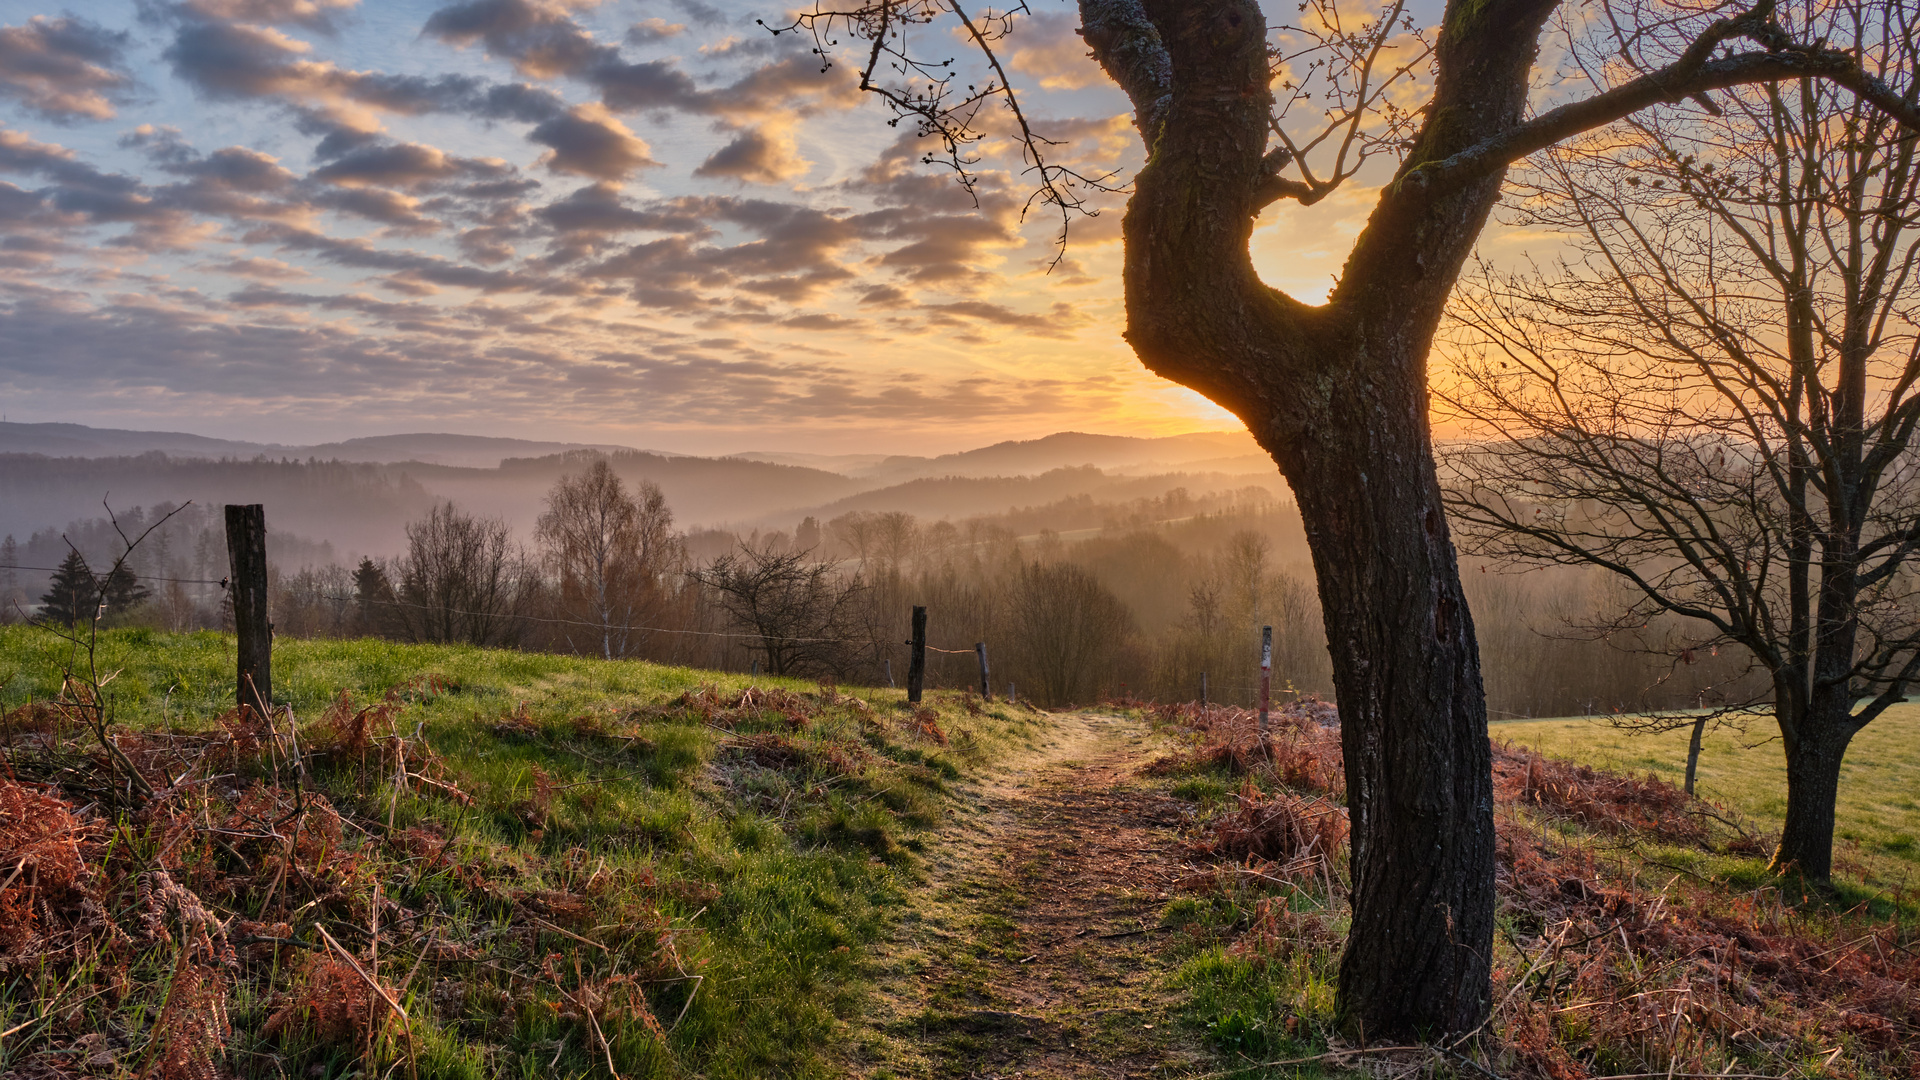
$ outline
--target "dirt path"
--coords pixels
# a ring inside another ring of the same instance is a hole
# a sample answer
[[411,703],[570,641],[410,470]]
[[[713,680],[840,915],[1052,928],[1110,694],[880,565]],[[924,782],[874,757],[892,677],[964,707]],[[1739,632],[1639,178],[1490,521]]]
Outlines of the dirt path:
[[854,1053],[856,1070],[869,1077],[1067,1078],[1171,1077],[1205,1070],[1207,1057],[1180,1033],[1166,981],[1173,972],[1165,933],[1156,929],[1179,869],[1175,832],[1184,821],[1180,805],[1138,779],[1135,771],[1160,748],[1141,723],[1114,717],[1062,715],[1044,742],[961,793],[961,807],[927,852],[930,881],[916,893],[898,938],[884,947],[876,1016]]

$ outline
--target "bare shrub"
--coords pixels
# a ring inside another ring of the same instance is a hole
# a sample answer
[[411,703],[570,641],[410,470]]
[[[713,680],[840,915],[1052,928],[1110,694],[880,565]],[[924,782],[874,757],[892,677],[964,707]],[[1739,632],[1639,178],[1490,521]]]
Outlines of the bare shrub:
[[775,551],[771,545],[756,547],[743,543],[738,550],[720,557],[693,575],[717,600],[734,627],[749,638],[749,647],[765,657],[769,673],[776,675],[845,675],[852,670],[861,649],[870,636],[864,627],[862,603],[867,586],[859,576],[841,576],[830,565],[813,561],[811,551]]
[[1128,608],[1089,571],[1073,563],[1034,563],[1021,565],[1007,605],[1007,625],[1019,671],[1034,689],[1028,692],[1046,706],[1057,706],[1091,699],[1099,689],[1098,681],[1113,654],[1133,631],[1133,618]]
[[451,502],[437,505],[426,518],[407,525],[408,553],[398,565],[400,579],[396,615],[405,637],[417,641],[495,646],[515,644],[523,633],[536,582],[523,551],[512,541],[509,526],[502,520],[479,518],[460,512]]

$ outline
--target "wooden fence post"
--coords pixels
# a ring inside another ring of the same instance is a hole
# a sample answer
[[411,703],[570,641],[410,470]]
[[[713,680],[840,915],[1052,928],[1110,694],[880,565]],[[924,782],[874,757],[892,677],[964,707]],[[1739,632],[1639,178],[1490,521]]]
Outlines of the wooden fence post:
[[1697,766],[1702,748],[1703,735],[1708,717],[1702,716],[1695,721],[1692,728],[1685,774],[1684,791],[1689,797],[1694,796]]
[[1206,671],[1200,672],[1200,689],[1199,702],[1203,710],[1208,704],[1208,697],[1209,693],[1208,680],[1208,675]]
[[1259,692],[1258,728],[1263,740],[1268,732],[1270,709],[1270,690],[1272,659],[1272,626],[1263,626],[1261,657],[1261,670]]
[[224,506],[227,543],[230,559],[229,586],[238,646],[236,703],[253,707],[264,719],[272,701],[271,660],[272,626],[269,617],[264,513],[263,504],[229,505]]
[[915,605],[912,609],[912,637],[907,685],[908,702],[917,704],[921,701],[924,683],[926,658],[927,620],[927,607]]
[[888,682],[889,688],[896,688],[890,656],[883,659],[885,676]]
[[992,702],[989,672],[988,659],[984,642],[976,642],[976,650],[979,665],[981,693],[984,702]]

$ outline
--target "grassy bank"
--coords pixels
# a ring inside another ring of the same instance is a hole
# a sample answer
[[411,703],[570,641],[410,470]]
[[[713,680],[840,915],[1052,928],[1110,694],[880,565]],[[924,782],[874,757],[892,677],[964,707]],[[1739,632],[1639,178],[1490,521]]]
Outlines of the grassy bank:
[[[1893,1078],[1920,1070],[1920,907],[1902,883],[1909,850],[1896,838],[1912,817],[1914,710],[1908,708],[1855,743],[1842,827],[1886,841],[1849,840],[1833,892],[1767,874],[1765,835],[1778,746],[1745,749],[1718,738],[1710,749],[1713,805],[1691,800],[1657,775],[1684,772],[1684,732],[1676,767],[1659,757],[1671,749],[1580,720],[1499,725],[1495,730],[1497,932],[1494,940],[1492,1018],[1471,1040],[1398,1054],[1372,1067],[1402,1074],[1565,1079],[1608,1076],[1721,1075]],[[1147,768],[1169,797],[1194,804],[1196,821],[1187,839],[1188,871],[1161,919],[1183,932],[1171,942],[1191,1029],[1213,1045],[1240,1078],[1351,1074],[1365,1059],[1337,1030],[1334,985],[1349,917],[1342,766],[1337,732],[1283,713],[1265,745],[1242,710],[1157,709],[1159,726],[1186,747]]]
[[[1907,895],[1920,881],[1920,703],[1894,706],[1855,737],[1844,761],[1836,810],[1836,874],[1842,881],[1871,893]],[[1683,782],[1690,731],[1650,735],[1620,730],[1601,717],[1499,723],[1492,726],[1492,737],[1614,772],[1654,775],[1674,785]],[[1786,809],[1786,774],[1783,753],[1770,716],[1756,716],[1744,732],[1728,728],[1710,733],[1704,739],[1697,784],[1700,796],[1738,810],[1771,837],[1776,837]],[[1725,867],[1725,871],[1751,877],[1751,868]]]
[[291,707],[292,724],[232,714],[232,641],[215,634],[107,633],[99,651],[121,763],[53,708],[70,651],[41,630],[0,627],[0,692],[11,781],[0,779],[0,876],[21,868],[0,891],[0,1072],[202,1075],[217,1062],[245,1076],[400,1076],[838,1076],[835,1044],[865,993],[861,970],[913,881],[922,834],[942,816],[951,783],[1037,731],[1038,714],[946,696],[910,711],[899,694],[579,658],[368,641],[281,641],[274,652],[275,697]]

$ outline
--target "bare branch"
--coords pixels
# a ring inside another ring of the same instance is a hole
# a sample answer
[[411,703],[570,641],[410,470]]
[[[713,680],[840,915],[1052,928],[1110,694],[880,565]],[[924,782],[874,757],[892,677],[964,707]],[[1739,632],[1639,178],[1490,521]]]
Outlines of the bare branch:
[[[1903,96],[1863,68],[1855,56],[1843,50],[1793,42],[1773,19],[1770,0],[1740,16],[1715,23],[1670,65],[1587,99],[1561,106],[1447,158],[1418,166],[1406,179],[1420,185],[1457,184],[1498,169],[1580,133],[1609,124],[1656,105],[1703,99],[1705,93],[1743,85],[1803,78],[1821,78],[1846,87],[1912,131],[1920,134],[1920,111],[1911,94]],[[1751,38],[1767,50],[1710,58],[1712,51],[1734,38]]]

